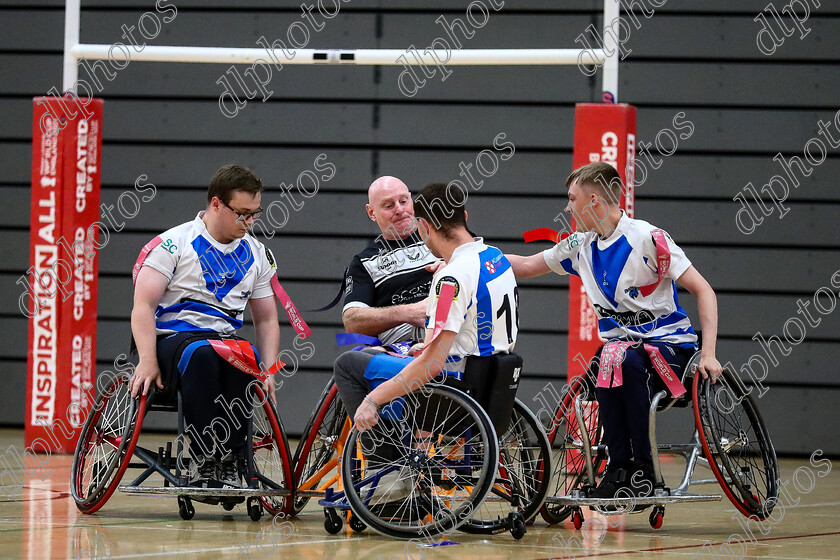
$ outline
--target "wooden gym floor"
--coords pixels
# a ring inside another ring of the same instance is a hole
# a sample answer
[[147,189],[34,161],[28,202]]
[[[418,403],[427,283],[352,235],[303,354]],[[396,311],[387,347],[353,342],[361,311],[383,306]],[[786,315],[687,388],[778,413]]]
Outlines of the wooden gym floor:
[[[540,517],[520,542],[507,534],[485,537],[456,532],[446,538],[456,544],[432,547],[411,546],[370,532],[354,534],[348,529],[333,537],[324,531],[322,510],[313,499],[305,511],[289,525],[266,516],[259,522],[250,521],[242,504],[229,513],[218,506],[196,504],[196,517],[189,521],[180,520],[174,497],[136,497],[118,493],[95,515],[80,515],[68,493],[72,456],[53,455],[45,465],[51,475],[43,481],[39,476],[24,481],[22,489],[14,489],[14,483],[23,479],[20,469],[7,459],[9,445],[23,450],[23,430],[0,429],[0,470],[0,484],[0,559],[234,558],[280,558],[294,560],[456,559],[460,560],[531,559],[603,557],[636,559],[736,560],[741,558],[783,560],[815,559],[832,560],[840,558],[840,460],[811,464],[807,458],[780,461],[782,480],[787,482],[785,495],[768,523],[748,526],[728,501],[672,505],[667,508],[663,527],[656,531],[649,526],[647,513],[604,520],[604,525],[592,523],[592,527],[610,526],[606,533],[574,531],[570,523],[548,526]],[[682,472],[682,461],[663,464],[666,481],[673,481]],[[694,491],[718,494],[719,487],[707,486]],[[153,434],[148,438],[165,440],[163,436]]]

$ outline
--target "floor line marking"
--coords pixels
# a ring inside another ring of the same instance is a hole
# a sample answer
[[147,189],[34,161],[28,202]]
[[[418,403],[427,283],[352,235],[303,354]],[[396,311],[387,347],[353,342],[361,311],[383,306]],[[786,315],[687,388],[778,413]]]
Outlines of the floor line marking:
[[[236,546],[185,550],[167,551],[110,556],[111,559],[126,558],[143,558],[184,554],[189,554],[235,550],[242,547]],[[328,539],[324,540],[309,541],[295,542],[283,542],[272,545],[273,547],[299,545],[330,543],[336,542],[336,539]]]
[[[637,554],[647,552],[656,552],[677,550],[695,548],[702,548],[708,546],[713,548],[720,545],[729,544],[727,540],[715,543],[705,543],[701,545],[684,545],[668,547],[661,547],[633,550],[611,551],[607,551],[599,553],[587,554],[586,558],[591,557],[609,556],[623,554]],[[749,539],[749,542],[762,542],[791,539],[806,538],[822,536],[840,535],[840,531],[833,531],[835,532],[817,533],[809,534],[759,538],[755,539]],[[545,558],[540,560],[551,560],[551,558]],[[748,541],[739,541],[745,543]]]

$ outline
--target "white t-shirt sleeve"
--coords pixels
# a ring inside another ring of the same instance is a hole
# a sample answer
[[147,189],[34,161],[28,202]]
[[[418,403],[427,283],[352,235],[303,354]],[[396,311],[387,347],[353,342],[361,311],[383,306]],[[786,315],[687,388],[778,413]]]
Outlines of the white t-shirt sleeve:
[[578,274],[578,254],[584,243],[584,235],[578,232],[570,235],[551,248],[543,251],[543,257],[546,263],[552,271],[560,275],[574,274]]
[[250,299],[258,299],[268,297],[272,297],[274,294],[271,285],[271,279],[276,273],[276,262],[272,253],[265,245],[260,245],[257,249],[253,249],[259,254],[254,254],[255,262],[257,266],[258,275]]
[[156,270],[162,274],[171,281],[178,263],[182,249],[180,246],[183,242],[178,237],[172,236],[168,230],[160,236],[162,241],[147,254],[142,266],[147,266]]
[[[677,280],[692,264],[681,248],[676,244],[668,233],[662,230],[665,235],[670,253],[670,266],[666,276],[673,280]],[[653,248],[653,257],[655,260],[656,252],[656,248],[654,243]]]
[[[437,321],[444,319],[442,330],[448,330],[458,333],[464,323],[471,298],[467,276],[461,271],[443,269],[440,275],[436,275],[433,281],[427,305],[427,314],[429,318],[427,329],[435,330]],[[449,310],[445,319],[437,316],[445,307],[440,298],[440,294],[446,284],[454,287],[454,298],[451,303]]]

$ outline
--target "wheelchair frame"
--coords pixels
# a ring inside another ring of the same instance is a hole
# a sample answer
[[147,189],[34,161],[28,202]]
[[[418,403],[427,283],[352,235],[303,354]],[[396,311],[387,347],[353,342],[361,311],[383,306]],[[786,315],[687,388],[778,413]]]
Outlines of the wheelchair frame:
[[[199,488],[189,486],[190,458],[184,458],[184,423],[180,392],[175,403],[153,403],[155,397],[145,396],[130,398],[126,376],[119,376],[98,397],[87,418],[75,451],[71,476],[71,491],[77,507],[82,513],[91,514],[100,509],[117,489],[128,494],[177,496],[180,518],[187,520],[195,515],[194,500],[216,505],[220,504],[229,511],[238,504],[247,501],[248,517],[257,522],[264,512],[290,514],[293,484],[288,441],[273,402],[257,383],[253,385],[254,409],[248,420],[247,438],[251,443],[241,460],[247,489]],[[178,412],[178,430],[176,456],[172,455],[172,441],[154,451],[138,444],[144,418],[149,411]],[[129,485],[119,485],[128,468],[143,469]],[[163,477],[163,486],[142,486],[153,473]],[[270,477],[280,471],[280,483]],[[263,424],[256,426],[258,418]]]
[[[650,497],[590,498],[589,494],[595,487],[597,474],[608,454],[607,446],[600,443],[601,429],[597,414],[597,403],[583,404],[588,381],[576,378],[555,412],[550,438],[553,444],[558,434],[563,439],[559,454],[560,472],[553,472],[552,476],[560,475],[566,494],[548,497],[541,513],[547,522],[556,523],[571,515],[574,527],[579,530],[583,524],[582,505],[608,515],[641,511],[653,505],[648,521],[656,530],[662,526],[666,505],[674,503],[721,500],[722,495],[692,494],[687,489],[692,485],[718,483],[727,497],[743,515],[761,520],[770,515],[778,495],[778,466],[774,448],[757,408],[740,378],[725,368],[719,383],[713,385],[697,373],[700,356],[698,351],[686,366],[682,381],[690,385],[690,391],[678,399],[668,398],[664,390],[653,396],[649,411],[649,436],[656,483]],[[656,437],[656,414],[675,406],[693,406],[695,433],[688,444],[658,444]],[[659,455],[681,455],[686,464],[679,486],[673,489],[666,487],[661,472]],[[718,396],[725,393],[724,388],[729,390],[733,413],[740,405],[740,413],[729,420],[721,414]],[[694,471],[698,464],[712,470],[714,478],[693,479]],[[757,452],[739,453],[744,449],[748,449],[752,443],[757,444]],[[570,409],[574,418],[574,426],[568,427]],[[724,433],[725,423],[731,424],[730,429],[734,434]],[[719,426],[715,419],[715,413],[723,419]],[[569,458],[575,462],[569,469]],[[761,463],[751,460],[756,455]],[[749,425],[743,426],[744,416]]]
[[[349,517],[350,527],[357,532],[365,529],[367,525],[356,512],[347,496],[347,483],[342,472],[333,472],[340,464],[358,460],[351,436],[351,423],[345,412],[335,385],[332,379],[325,388],[312,414],[295,453],[295,474],[298,485],[294,501],[295,512],[299,512],[311,497],[321,497],[319,504],[325,507],[325,529],[332,534],[341,531],[344,521],[337,511],[353,510],[353,516]],[[487,492],[495,495],[493,501],[510,504],[523,511],[511,512],[504,518],[488,519],[466,518],[458,523],[462,531],[481,534],[491,534],[509,530],[518,539],[525,533],[525,523],[535,517],[548,491],[548,482],[543,473],[550,472],[550,449],[541,425],[521,401],[516,400],[511,425],[502,438],[513,439],[527,431],[529,440],[524,446],[520,440],[509,447],[520,455],[516,458],[511,457],[511,451],[506,445],[496,453],[502,468]],[[487,414],[469,395],[451,387],[445,387],[467,398],[476,411],[490,422]],[[529,475],[523,476],[516,472],[524,457]],[[355,487],[362,487],[366,481],[355,481]],[[473,510],[486,503],[483,497]],[[525,485],[530,487],[523,490],[521,479],[527,479]],[[525,495],[530,492],[533,499],[529,501]]]

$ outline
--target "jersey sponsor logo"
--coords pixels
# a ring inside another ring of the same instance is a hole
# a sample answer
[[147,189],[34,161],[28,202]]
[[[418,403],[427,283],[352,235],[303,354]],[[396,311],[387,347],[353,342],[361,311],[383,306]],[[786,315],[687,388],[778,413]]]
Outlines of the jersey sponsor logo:
[[268,248],[264,246],[265,251],[265,255],[272,269],[276,269],[276,265],[275,260],[272,253]]
[[352,275],[347,275],[346,280],[346,285],[344,293],[345,298],[346,297],[353,292],[353,279]]
[[406,289],[399,293],[396,293],[391,296],[391,305],[398,305],[408,303],[413,303],[425,298],[428,295],[431,284],[431,280],[420,285]]
[[396,259],[389,255],[382,255],[378,260],[377,269],[381,271],[391,271],[396,267],[397,263]]
[[632,299],[633,299],[637,298],[640,293],[639,290],[640,289],[636,286],[631,286],[631,287],[624,290],[627,295]]
[[654,314],[647,310],[640,310],[636,312],[616,312],[597,304],[593,304],[601,317],[610,318],[614,320],[622,326],[636,326],[648,323],[655,320]]
[[177,252],[178,246],[173,243],[172,239],[166,239],[163,243],[162,245],[163,249],[167,250],[170,254],[174,254],[176,250]]
[[496,270],[495,265],[494,267],[493,263],[489,260],[484,263],[484,265],[490,274],[495,274]]
[[456,278],[449,276],[445,276],[440,279],[435,288],[435,293],[438,298],[441,292],[441,288],[444,283],[450,284],[454,286],[454,290],[453,301],[456,301],[460,291],[460,286]]
[[240,296],[238,296],[242,299],[246,299],[251,296],[252,291],[242,291]]
[[514,369],[513,376],[513,382],[516,383],[519,379],[521,371],[521,367],[517,367]]
[[575,233],[567,237],[564,241],[566,250],[570,250],[580,245],[580,238],[579,234]]

